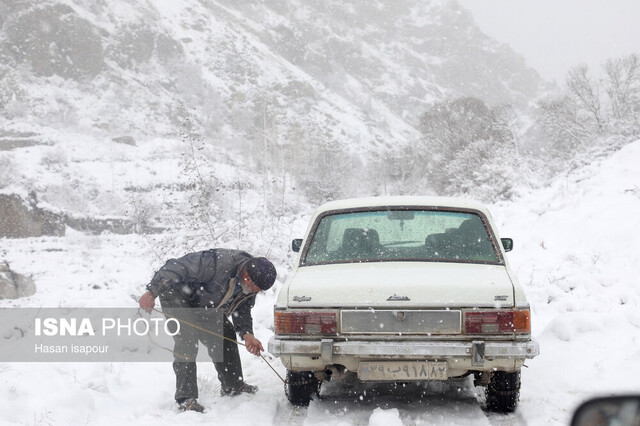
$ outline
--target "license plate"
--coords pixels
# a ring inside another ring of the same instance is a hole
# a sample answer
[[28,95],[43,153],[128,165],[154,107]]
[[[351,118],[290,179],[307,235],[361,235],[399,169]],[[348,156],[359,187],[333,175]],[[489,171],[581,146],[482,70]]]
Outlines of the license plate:
[[359,380],[368,381],[400,381],[423,380],[445,380],[448,378],[447,373],[447,362],[421,361],[384,361],[382,362],[360,362],[358,372]]

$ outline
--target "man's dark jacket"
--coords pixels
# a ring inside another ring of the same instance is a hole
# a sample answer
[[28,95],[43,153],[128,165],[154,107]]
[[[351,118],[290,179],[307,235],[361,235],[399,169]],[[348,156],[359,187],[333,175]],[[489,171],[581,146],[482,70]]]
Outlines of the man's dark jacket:
[[235,278],[234,283],[239,283],[241,278],[240,266],[253,257],[248,252],[226,249],[212,249],[210,250],[191,253],[177,259],[169,259],[162,268],[157,271],[147,288],[155,297],[170,291],[181,295],[195,307],[206,307],[223,308],[227,316],[232,314],[235,331],[241,336],[248,333],[253,334],[251,310],[255,303],[255,294],[245,295],[240,291],[238,285],[234,295],[222,306],[218,306],[228,291],[231,280]]

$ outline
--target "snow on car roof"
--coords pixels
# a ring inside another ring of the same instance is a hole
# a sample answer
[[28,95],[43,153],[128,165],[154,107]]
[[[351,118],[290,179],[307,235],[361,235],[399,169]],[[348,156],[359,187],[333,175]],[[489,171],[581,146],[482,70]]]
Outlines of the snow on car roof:
[[327,211],[364,207],[409,206],[442,207],[471,209],[478,210],[488,215],[488,211],[484,205],[477,201],[469,199],[459,198],[424,196],[381,196],[377,197],[369,197],[338,200],[325,203],[318,207],[316,214]]

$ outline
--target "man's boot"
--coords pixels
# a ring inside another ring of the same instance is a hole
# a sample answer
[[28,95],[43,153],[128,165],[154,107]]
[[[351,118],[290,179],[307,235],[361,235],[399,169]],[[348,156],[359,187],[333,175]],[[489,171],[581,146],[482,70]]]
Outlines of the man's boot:
[[182,401],[177,401],[179,408],[180,411],[194,411],[202,413],[204,410],[204,406],[197,402],[196,398],[188,398]]
[[221,396],[235,396],[239,395],[243,393],[255,394],[259,388],[256,386],[250,385],[246,383],[242,382],[238,385],[233,387],[222,387],[220,392]]

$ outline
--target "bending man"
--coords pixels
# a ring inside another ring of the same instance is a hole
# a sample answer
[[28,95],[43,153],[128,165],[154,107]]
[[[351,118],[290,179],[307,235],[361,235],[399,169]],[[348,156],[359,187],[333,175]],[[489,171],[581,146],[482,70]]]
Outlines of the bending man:
[[[180,258],[168,260],[162,268],[157,271],[139,301],[140,307],[150,314],[155,304],[155,300],[158,296],[163,310],[186,308],[219,308],[224,310],[223,330],[226,338],[235,340],[235,333],[241,336],[249,352],[258,356],[264,349],[260,341],[254,337],[251,313],[257,292],[269,289],[275,281],[276,269],[270,261],[263,257],[254,257],[243,251],[218,248],[189,254]],[[196,401],[198,397],[196,359],[199,340],[207,347],[211,356],[216,344],[220,343],[221,338],[216,339],[210,334],[192,327],[182,327],[175,337],[173,368],[176,376],[176,387],[175,398],[180,410],[204,411],[204,407]],[[223,361],[214,363],[221,385],[221,396],[256,393],[257,387],[244,383],[237,343],[223,339]],[[230,315],[233,320],[233,326],[229,320]],[[206,329],[206,324],[200,325]]]

